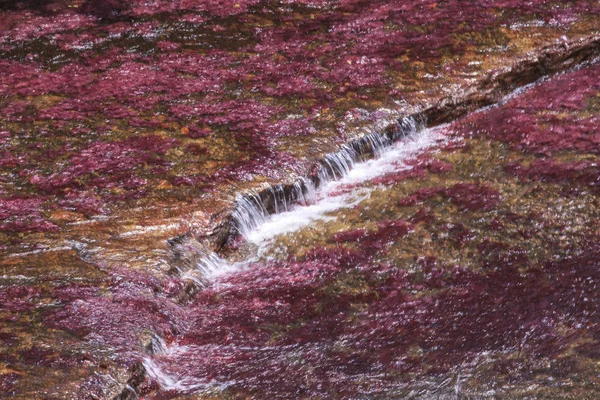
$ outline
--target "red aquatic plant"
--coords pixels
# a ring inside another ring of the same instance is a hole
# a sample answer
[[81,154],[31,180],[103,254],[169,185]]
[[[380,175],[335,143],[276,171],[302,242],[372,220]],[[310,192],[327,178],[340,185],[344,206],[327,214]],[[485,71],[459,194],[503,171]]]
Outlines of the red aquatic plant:
[[485,211],[492,209],[500,202],[501,198],[498,192],[489,186],[469,183],[459,183],[447,188],[436,187],[430,188],[421,188],[399,201],[399,206],[414,206],[430,199],[436,196],[441,196],[450,200],[457,205],[460,209],[470,211],[476,211],[480,210]]

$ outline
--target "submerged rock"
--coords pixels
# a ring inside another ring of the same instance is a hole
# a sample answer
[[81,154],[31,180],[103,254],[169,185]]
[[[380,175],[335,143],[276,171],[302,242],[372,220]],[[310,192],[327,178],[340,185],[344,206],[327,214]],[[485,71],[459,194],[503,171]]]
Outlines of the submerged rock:
[[[586,67],[550,79],[507,100],[503,105],[467,116],[442,130],[455,141],[371,180],[339,188],[338,196],[371,185],[371,198],[331,213],[337,218],[279,238],[275,261],[257,260],[240,273],[209,281],[196,270],[204,254],[216,249],[235,260],[250,251],[242,239],[229,236],[236,194],[292,187],[299,179],[317,176],[323,159],[343,144],[375,132],[394,137],[399,118],[422,112],[434,123],[448,122],[548,73],[559,72],[598,55],[598,4],[584,0],[558,4],[541,1],[440,2],[336,1],[266,2],[106,1],[23,1],[0,4],[0,320],[0,390],[15,398],[127,398],[136,392],[167,399],[187,394],[261,398],[398,396],[471,390],[472,394],[559,396],[575,374],[594,382],[595,305],[594,280],[597,163],[598,67]],[[593,384],[575,389],[575,396],[594,396]],[[215,255],[210,259],[219,267],[227,264]]]
[[[518,115],[542,122],[579,88],[575,83],[580,76],[593,76],[600,68],[595,64],[538,84],[496,107],[475,114],[439,129],[454,141],[406,164],[420,173],[403,175],[403,180],[366,180],[360,186],[372,189],[370,197],[349,208],[343,208],[309,226],[277,237],[260,259],[238,272],[222,278],[194,298],[187,308],[188,329],[170,338],[165,352],[147,359],[152,380],[162,387],[153,398],[178,398],[185,394],[267,398],[312,397],[404,397],[419,392],[418,398],[464,396],[481,397],[595,397],[597,328],[599,320],[596,290],[598,277],[597,194],[591,180],[532,175],[523,180],[510,166],[518,159],[536,169],[536,163],[596,158],[595,150],[567,146],[548,155],[533,155],[516,148],[513,130],[503,130],[499,115],[512,114],[517,104],[536,104]],[[565,118],[563,127],[584,138],[595,133],[584,125],[573,125]],[[596,96],[599,89],[593,88],[580,101],[584,105]],[[545,94],[549,88],[561,86],[563,90],[550,99]],[[442,169],[427,170],[427,165],[444,165]],[[556,136],[562,133],[559,125],[552,125]],[[559,139],[548,134],[545,143]]]

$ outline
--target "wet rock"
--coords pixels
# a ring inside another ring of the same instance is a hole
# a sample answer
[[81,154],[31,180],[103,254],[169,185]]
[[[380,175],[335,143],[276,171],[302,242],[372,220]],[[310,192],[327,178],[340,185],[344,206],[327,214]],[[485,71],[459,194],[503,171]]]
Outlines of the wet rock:
[[[597,5],[583,0],[560,5],[545,2],[499,1],[477,4],[458,2],[308,1],[293,3],[247,1],[171,2],[24,1],[1,4],[0,41],[0,222],[2,339],[11,345],[0,356],[0,388],[17,398],[54,397],[128,398],[134,389],[167,397],[205,389],[234,396],[274,397],[379,395],[402,398],[408,374],[446,376],[453,365],[489,350],[498,360],[520,340],[530,361],[553,360],[546,373],[561,380],[579,369],[579,363],[556,360],[571,345],[586,346],[566,311],[592,330],[594,308],[565,307],[568,298],[596,299],[576,277],[591,273],[593,246],[588,243],[576,253],[582,267],[566,263],[575,241],[592,232],[579,221],[594,214],[597,101],[596,69],[588,68],[553,79],[498,108],[469,116],[448,130],[469,142],[458,154],[416,160],[411,169],[388,174],[375,181],[394,193],[381,215],[374,215],[372,206],[354,209],[351,216],[372,221],[316,235],[288,261],[258,262],[247,272],[225,279],[225,287],[198,292],[185,276],[205,253],[228,242],[235,195],[248,192],[273,193],[267,189],[315,175],[314,164],[343,144],[376,131],[392,137],[400,117],[424,110],[431,123],[445,122],[494,101],[518,86],[597,56]],[[501,172],[482,161],[476,139],[504,142],[511,149],[494,158]],[[145,378],[140,366],[145,361],[185,378],[183,390],[171,388],[158,374]],[[169,353],[149,355],[147,345],[155,333],[163,336],[170,349],[186,346],[182,360]],[[422,251],[436,253],[440,266],[414,266],[425,275],[403,273]],[[546,273],[520,276],[515,269],[528,267],[526,260]],[[557,293],[553,307],[542,298],[550,288]],[[510,360],[500,360],[497,369],[514,371]],[[554,216],[545,211],[546,202],[562,212]],[[522,221],[539,212],[532,229]],[[547,322],[533,314],[553,310]],[[552,261],[573,275],[561,277]],[[521,248],[514,246],[515,237],[529,239]],[[562,323],[573,337],[548,323]],[[503,325],[495,325],[504,314],[512,318]],[[210,386],[221,379],[236,385]],[[529,384],[532,375],[514,373]],[[480,229],[494,224],[493,234]],[[479,164],[472,170],[468,155]],[[509,299],[526,298],[526,305]]]
[[[461,136],[465,146],[450,145],[427,156],[449,166],[440,174],[436,168],[381,185],[377,180],[363,184],[378,188],[355,207],[332,212],[331,218],[278,239],[272,255],[277,256],[280,246],[288,247],[292,256],[286,261],[265,260],[231,276],[198,295],[190,305],[194,321],[203,321],[189,331],[172,339],[172,351],[148,361],[163,389],[157,396],[177,397],[187,393],[211,393],[220,382],[230,382],[218,392],[228,396],[287,397],[300,393],[309,396],[405,396],[417,389],[428,395],[461,391],[468,395],[487,396],[491,388],[503,396],[570,396],[564,385],[575,387],[578,396],[595,396],[596,388],[580,383],[579,377],[594,380],[596,355],[588,344],[597,342],[598,299],[595,295],[597,277],[597,202],[593,181],[564,176],[556,157],[573,173],[585,171],[588,165],[572,160],[596,156],[592,153],[555,153],[551,156],[530,155],[506,144],[506,138],[473,138],[472,128],[490,131],[497,125],[473,125],[462,120],[441,129],[449,135]],[[510,102],[467,118],[485,118],[515,107],[514,103],[557,83],[551,79],[513,98]],[[515,158],[524,171],[545,171],[547,177],[516,175]],[[186,382],[176,390],[165,377]],[[539,104],[554,104],[551,98],[537,98]],[[576,198],[563,188],[579,188]]]

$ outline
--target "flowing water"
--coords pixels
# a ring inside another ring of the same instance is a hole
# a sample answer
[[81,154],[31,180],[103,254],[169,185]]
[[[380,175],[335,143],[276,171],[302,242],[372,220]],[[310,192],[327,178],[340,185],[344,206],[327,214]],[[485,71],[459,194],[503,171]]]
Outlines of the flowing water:
[[[394,135],[390,138],[382,134],[368,134],[358,144],[359,151],[348,145],[343,146],[340,151],[328,154],[323,158],[315,183],[309,179],[303,179],[294,185],[290,195],[286,196],[281,186],[269,189],[274,205],[274,212],[271,216],[260,197],[256,195],[244,196],[239,197],[233,217],[239,232],[248,242],[258,245],[275,236],[291,232],[307,225],[312,221],[326,217],[327,213],[345,207],[350,207],[368,196],[368,190],[361,190],[359,186],[362,182],[395,170],[410,167],[402,162],[425,149],[440,138],[434,131],[425,129],[413,118],[406,117],[399,122],[397,131],[402,132]],[[373,155],[373,159],[360,161],[368,151]],[[357,190],[349,190],[354,186]],[[401,137],[403,141],[396,141]]]
[[[214,253],[210,253],[198,262],[197,269],[205,279],[211,281],[219,276],[242,268],[260,259],[262,254],[269,251],[275,237],[290,234],[319,220],[328,220],[334,218],[328,215],[339,209],[352,207],[369,197],[370,193],[374,188],[360,185],[375,178],[391,172],[408,170],[413,168],[405,162],[433,146],[444,142],[444,138],[440,133],[440,128],[428,129],[414,119],[407,117],[400,121],[402,134],[389,138],[385,135],[375,134],[368,135],[360,142],[368,144],[368,150],[375,158],[360,161],[367,151],[356,151],[350,146],[345,146],[339,151],[325,156],[318,174],[317,185],[310,179],[304,178],[293,185],[290,193],[286,193],[281,185],[269,188],[268,193],[273,204],[273,213],[270,213],[259,195],[253,194],[238,197],[233,215],[233,223],[239,233],[251,249],[251,255],[245,250],[246,259],[230,264]],[[189,277],[200,283],[198,279],[187,273],[183,278]]]
[[262,250],[277,236],[291,233],[310,224],[316,220],[327,219],[330,213],[339,209],[352,207],[369,197],[370,193],[374,188],[361,186],[364,182],[368,182],[374,178],[391,172],[411,169],[404,161],[409,160],[430,147],[443,141],[443,137],[439,133],[439,129],[421,129],[414,131],[405,139],[387,148],[383,147],[379,149],[377,158],[359,163],[344,171],[337,180],[329,180],[317,190],[311,202],[280,213],[276,213],[248,232],[243,235],[247,241],[256,245]]
[[[0,399],[199,399],[582,398],[600,398],[600,221],[599,158],[600,68],[588,62],[600,54],[600,1],[545,1],[235,0],[211,1],[19,0],[0,3]],[[436,129],[422,129],[420,121],[400,116],[422,113]],[[519,87],[523,88],[497,106],[470,112],[492,104]]]
[[[371,159],[361,154],[360,147],[348,146],[324,159],[317,178],[301,180],[291,188],[275,187],[262,193],[238,198],[235,221],[239,236],[232,238],[220,255],[210,254],[198,264],[205,286],[172,321],[177,331],[153,342],[153,353],[142,360],[149,378],[166,395],[236,396],[249,395],[259,398],[459,398],[464,395],[486,398],[497,396],[541,396],[564,391],[572,382],[570,372],[595,380],[594,351],[587,332],[600,324],[597,290],[600,274],[595,261],[600,249],[593,238],[599,216],[596,195],[588,183],[597,178],[597,165],[585,158],[577,164],[545,163],[493,136],[515,122],[515,108],[537,110],[535,102],[548,88],[580,85],[579,79],[599,70],[596,65],[519,90],[498,104],[443,127],[418,129],[413,120],[399,140],[375,141],[369,143]],[[554,136],[533,137],[521,146],[548,146]]]
[[[269,189],[274,202],[274,213],[270,214],[258,195],[239,196],[235,213],[235,224],[247,245],[255,252],[243,260],[230,263],[212,252],[198,263],[197,268],[209,283],[201,282],[206,290],[211,290],[211,286],[230,285],[224,277],[251,268],[261,268],[260,263],[268,263],[273,257],[263,258],[264,254],[274,252],[272,247],[277,237],[289,235],[318,221],[328,221],[336,218],[332,213],[341,209],[354,207],[370,197],[370,193],[378,187],[367,184],[377,177],[413,168],[408,162],[427,150],[448,142],[442,133],[443,128],[425,128],[412,119],[402,121],[406,129],[400,141],[392,142],[382,135],[370,135],[367,139],[375,157],[364,161],[358,161],[361,155],[348,146],[335,153],[327,155],[323,162],[324,167],[320,172],[317,186],[305,178],[294,186],[291,197],[286,195],[281,187]],[[169,345],[159,338],[154,338],[153,342],[154,356],[146,358],[143,363],[149,376],[158,383],[163,390],[185,393],[223,390],[234,383],[217,379],[209,380],[187,375],[182,371],[174,372],[165,367],[165,359],[176,362],[179,358],[185,359],[192,352],[215,351],[212,347],[183,346],[175,342]],[[286,350],[278,347],[263,348],[259,351],[270,351]],[[292,350],[296,347],[287,345],[287,350]]]

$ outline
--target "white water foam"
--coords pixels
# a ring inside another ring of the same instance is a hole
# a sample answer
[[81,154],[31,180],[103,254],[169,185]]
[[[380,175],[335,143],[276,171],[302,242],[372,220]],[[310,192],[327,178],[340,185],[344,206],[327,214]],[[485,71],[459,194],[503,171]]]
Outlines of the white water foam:
[[333,180],[339,181],[350,175],[357,164],[362,164],[364,158],[369,156],[380,157],[387,152],[391,144],[398,139],[415,136],[421,123],[412,117],[406,117],[396,121],[392,132],[382,133],[369,133],[353,142],[342,146],[339,150],[325,155],[320,163],[320,168],[314,182],[309,179],[303,179],[297,182],[287,190],[281,185],[271,187],[261,194],[246,194],[237,198],[235,210],[232,216],[235,228],[242,236],[248,238],[252,232],[264,224],[270,217],[269,208],[276,214],[288,211],[299,203],[303,205],[315,203],[317,199],[314,194],[317,188],[322,189]]
[[202,257],[197,263],[194,268],[181,273],[181,279],[193,281],[198,287],[205,287],[212,282],[214,282],[219,276],[224,275],[230,272],[239,270],[243,267],[238,263],[230,263],[220,257],[215,252],[210,252]]
[[[233,214],[233,219],[235,222],[235,227],[242,236],[246,236],[253,230],[265,222],[269,216],[269,211],[268,211],[259,195],[251,194],[250,195],[240,196],[236,199],[236,208]],[[315,188],[312,182],[307,179],[301,179],[293,185],[288,193],[281,184],[268,188],[268,194],[272,200],[275,213],[285,212],[291,209],[296,203],[307,204],[313,202],[315,198]]]
[[349,192],[345,191],[344,187],[358,185],[390,172],[412,168],[403,162],[412,158],[442,140],[439,127],[434,129],[425,129],[383,150],[378,158],[355,164],[353,168],[348,170],[346,174],[337,181],[329,181],[318,190],[316,200],[313,204],[293,206],[289,211],[271,215],[265,215],[263,222],[244,235],[246,240],[261,247],[266,245],[277,236],[291,233],[309,225],[315,221],[329,218],[328,213],[344,208],[349,208],[369,197],[372,188],[357,188]]
[[[337,182],[328,178],[317,190],[307,181],[299,186],[295,205],[282,195],[273,194],[275,201],[280,198],[279,213],[269,215],[258,197],[247,197],[239,203],[248,206],[241,208],[240,218],[246,218],[252,228],[241,232],[247,241],[257,245],[257,256],[266,249],[276,236],[290,233],[311,224],[313,221],[331,218],[328,214],[339,209],[352,207],[370,196],[373,187],[361,187],[360,185],[385,174],[411,168],[406,162],[431,147],[445,140],[439,128],[423,130],[415,133],[403,140],[383,149],[377,148],[379,158],[361,162],[352,162]],[[175,343],[167,344],[160,338],[154,338],[152,344],[153,355],[144,359],[143,364],[149,378],[157,383],[164,390],[170,390],[181,393],[193,393],[209,391],[216,388],[225,388],[232,382],[209,381],[170,370],[168,366],[163,364],[161,359],[175,359],[187,353],[202,350],[187,346],[181,346]],[[219,276],[243,269],[252,261],[252,256],[244,261],[231,264],[211,252],[199,262],[195,269],[212,285],[220,285]]]
[[[172,375],[166,372],[156,361],[149,357],[147,357],[142,362],[148,376],[152,381],[157,382],[161,389],[169,391],[175,391],[184,393],[208,388],[209,386],[206,382],[200,381],[196,378],[188,377],[180,377]],[[172,356],[174,354],[168,354]]]
[[318,220],[326,220],[330,218],[329,214],[340,209],[351,208],[369,197],[373,187],[360,187],[361,184],[388,173],[411,168],[405,162],[444,139],[439,128],[416,130],[416,126],[412,120],[412,132],[403,140],[386,147],[382,142],[373,143],[373,149],[378,158],[372,159],[362,162],[355,162],[352,154],[353,150],[348,145],[339,152],[333,153],[325,157],[323,173],[320,178],[322,183],[317,190],[309,179],[297,183],[287,198],[282,188],[275,187],[270,189],[275,205],[275,213],[270,215],[258,194],[238,198],[236,210],[234,216],[239,232],[248,242],[257,246],[255,256],[236,263],[229,263],[213,252],[202,258],[194,270],[188,271],[183,277],[196,281],[201,287],[217,281],[220,276],[242,269],[260,257],[276,237],[300,230]]
[[204,277],[210,280],[214,279],[219,276],[229,272],[234,269],[233,266],[223,259],[219,257],[214,251],[199,261],[197,268],[202,273]]

